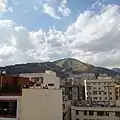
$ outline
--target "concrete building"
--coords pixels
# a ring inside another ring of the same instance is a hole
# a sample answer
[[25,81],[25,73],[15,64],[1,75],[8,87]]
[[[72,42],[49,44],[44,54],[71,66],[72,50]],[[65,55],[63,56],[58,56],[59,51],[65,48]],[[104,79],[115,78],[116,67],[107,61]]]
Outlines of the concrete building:
[[34,89],[23,89],[22,96],[20,102],[20,120],[62,120],[62,94],[61,90],[47,89],[36,89],[32,88]]
[[94,80],[86,80],[84,81],[85,89],[85,97],[87,101],[93,104],[97,104],[95,103],[99,104],[114,105],[116,104],[115,87],[115,80],[109,77],[98,77],[98,79]]
[[0,120],[19,120],[19,110],[20,96],[0,96]]
[[30,78],[28,79],[33,82],[34,83],[36,84],[34,85],[46,87],[47,85],[48,88],[52,88],[59,89],[59,77],[57,77],[55,72],[48,70],[46,71],[44,72],[46,73],[24,73],[19,75],[22,77]]
[[12,76],[4,75],[0,75],[0,86],[5,86],[3,85],[7,84],[11,85],[16,83],[16,84],[20,85],[21,88],[25,87],[23,86],[25,85],[29,85],[29,79],[24,77]]
[[46,89],[32,88],[22,89],[22,96],[0,96],[0,120],[62,120],[62,94],[61,90],[53,89]]
[[120,108],[114,107],[84,107],[72,106],[71,109],[71,116],[72,120],[120,120]]
[[115,87],[116,100],[119,100],[120,98],[120,84],[116,84]]
[[75,84],[77,85],[73,84],[75,85],[69,84],[63,84],[65,85],[61,85],[60,87],[62,90],[63,101],[70,100],[74,100],[79,101],[83,99],[85,99],[84,90],[84,86],[83,86],[80,84]]

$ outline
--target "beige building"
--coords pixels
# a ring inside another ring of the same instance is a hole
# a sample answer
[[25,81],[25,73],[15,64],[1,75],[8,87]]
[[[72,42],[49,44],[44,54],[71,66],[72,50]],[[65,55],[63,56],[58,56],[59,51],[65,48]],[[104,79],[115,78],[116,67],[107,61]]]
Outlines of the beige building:
[[59,77],[57,77],[55,72],[48,70],[46,71],[44,72],[46,73],[26,73],[20,74],[21,77],[25,77],[31,79],[29,80],[36,83],[36,85],[40,85],[40,86],[44,87],[48,86],[46,87],[51,88],[59,89]]
[[116,99],[117,100],[119,100],[120,98],[120,84],[116,84],[115,87]]
[[61,90],[45,89],[36,89],[33,88],[29,89],[23,89],[22,94],[22,96],[20,102],[20,111],[19,109],[20,116],[20,120],[62,120],[62,94]]
[[53,89],[43,89],[35,88],[32,88],[28,89],[23,89],[22,92],[22,96],[0,96],[0,120],[62,120],[62,94],[61,90]]
[[113,107],[109,108],[111,107],[104,108],[106,107],[80,107],[72,106],[71,108],[71,112],[72,120],[120,120],[120,108]]
[[85,91],[85,96],[86,100],[90,102],[90,103],[97,104],[95,103],[104,104],[114,105],[116,104],[115,91],[115,80],[109,77],[98,77],[98,79],[94,80],[86,80],[84,81]]

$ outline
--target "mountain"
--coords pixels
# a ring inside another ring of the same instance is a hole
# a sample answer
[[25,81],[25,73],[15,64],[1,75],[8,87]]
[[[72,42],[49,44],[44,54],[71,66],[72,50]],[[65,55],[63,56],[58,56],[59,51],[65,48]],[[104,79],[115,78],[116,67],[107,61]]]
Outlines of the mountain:
[[113,68],[112,70],[116,72],[120,73],[120,68]]
[[106,73],[110,76],[115,76],[119,74],[120,74],[120,73],[114,71],[106,68],[98,67],[85,63],[82,62],[78,60],[71,58],[64,58],[66,59],[62,59],[51,62],[34,63],[19,64],[7,66],[5,67],[0,67],[0,70],[5,70],[7,74],[12,75],[17,75],[21,73],[27,73],[44,72],[46,70],[51,70],[56,72],[58,76],[63,76],[69,73],[76,73],[91,72],[96,74],[97,76],[100,73]]
[[64,58],[66,59],[62,59],[55,61],[54,60],[54,64],[55,64],[60,67],[65,69],[62,69],[67,72],[78,73],[87,72],[96,73],[94,74],[99,75],[99,73],[107,73],[108,76],[115,76],[120,74],[120,73],[117,72],[106,68],[101,67],[97,67],[86,63],[84,63],[78,60],[71,58]]
[[30,73],[41,72],[45,72],[45,70],[51,70],[56,72],[59,73],[63,68],[60,67],[51,62],[44,62],[40,63],[32,63],[20,64],[12,65],[4,67],[0,67],[1,70],[5,70],[7,74],[12,75],[17,75],[21,73]]
[[92,65],[87,64],[75,59],[71,58],[64,58],[66,59],[61,59],[53,62],[53,63],[62,68],[64,68],[65,71],[71,71],[76,72],[74,71],[79,72],[90,72],[92,67]]

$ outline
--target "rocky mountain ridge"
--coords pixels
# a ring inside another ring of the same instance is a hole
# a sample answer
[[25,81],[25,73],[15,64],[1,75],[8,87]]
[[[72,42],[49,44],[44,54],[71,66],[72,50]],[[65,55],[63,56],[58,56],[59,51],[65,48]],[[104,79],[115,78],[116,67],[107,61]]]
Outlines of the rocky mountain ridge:
[[56,72],[58,76],[64,75],[70,73],[74,73],[74,74],[78,73],[82,73],[84,72],[89,73],[93,73],[97,74],[102,73],[107,73],[109,77],[110,76],[115,76],[120,74],[120,73],[106,68],[101,67],[97,67],[86,63],[84,63],[78,60],[71,58],[64,58],[66,59],[62,59],[51,62],[34,63],[19,64],[7,66],[5,67],[0,67],[1,70],[5,70],[7,74],[12,75],[17,75],[21,73],[27,73],[44,72],[46,70],[51,70]]

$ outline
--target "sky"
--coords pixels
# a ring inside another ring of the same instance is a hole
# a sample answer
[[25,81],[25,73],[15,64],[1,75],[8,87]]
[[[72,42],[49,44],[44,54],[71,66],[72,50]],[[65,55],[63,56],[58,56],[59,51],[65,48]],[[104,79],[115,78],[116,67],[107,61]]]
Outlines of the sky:
[[68,57],[75,58],[84,62],[98,66],[107,67],[107,68],[120,67],[120,0],[0,0],[0,66],[4,66],[14,64],[24,63],[31,62],[36,62],[51,61]]

